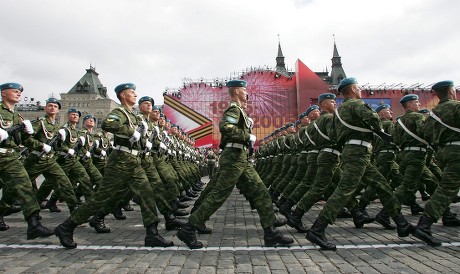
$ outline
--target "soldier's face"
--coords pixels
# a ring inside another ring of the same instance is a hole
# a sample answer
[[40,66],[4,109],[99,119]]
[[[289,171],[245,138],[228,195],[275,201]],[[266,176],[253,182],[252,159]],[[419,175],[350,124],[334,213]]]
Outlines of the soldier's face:
[[149,114],[152,110],[152,103],[149,101],[146,101],[142,102],[139,106],[139,110],[144,114]]
[[334,112],[334,111],[336,107],[336,103],[334,99],[324,99],[321,103],[321,109],[326,111],[330,113]]
[[355,98],[360,99],[362,98],[361,89],[357,84],[353,84],[352,87],[352,91],[354,92],[355,96]]
[[392,117],[393,112],[390,109],[386,108],[382,110],[378,113],[380,117],[384,119],[390,120],[394,117]]
[[134,89],[127,89],[121,92],[123,93],[120,96],[121,98],[125,100],[126,104],[132,106],[136,104],[137,100],[137,95]]
[[165,125],[165,119],[164,118],[160,118],[159,121],[158,125],[161,127],[164,127]]
[[20,90],[16,89],[6,89],[1,92],[2,96],[2,100],[14,104],[19,102],[21,97],[22,92]]
[[247,92],[245,87],[241,87],[237,89],[236,93],[238,97],[239,102],[243,103],[243,104],[245,103],[247,107],[247,105],[248,97]]
[[302,120],[300,120],[302,125],[308,125],[310,122],[310,118],[309,120],[308,116],[305,116],[300,119]]
[[316,109],[315,109],[311,111],[308,115],[309,120],[312,121],[317,120],[315,119],[319,118],[320,114],[320,110]]
[[54,103],[47,103],[45,107],[45,110],[46,114],[51,115],[56,115],[59,111],[59,105]]
[[420,104],[418,100],[412,100],[408,102],[407,103],[407,109],[410,110],[415,111],[413,112],[418,112],[420,109]]
[[288,133],[295,133],[296,132],[296,128],[293,126],[292,126],[287,129]]
[[154,121],[158,121],[160,116],[160,112],[157,110],[152,110],[150,114],[150,119]]
[[84,124],[85,127],[88,128],[93,128],[95,123],[94,124],[94,119],[90,118],[91,119],[87,119]]
[[78,113],[72,112],[73,113],[69,113],[68,116],[68,122],[76,124],[74,123],[77,123],[79,121],[79,117]]

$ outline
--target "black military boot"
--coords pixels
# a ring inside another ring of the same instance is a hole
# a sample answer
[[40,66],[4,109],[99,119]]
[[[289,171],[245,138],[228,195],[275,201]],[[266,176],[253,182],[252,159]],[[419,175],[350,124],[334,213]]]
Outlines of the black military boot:
[[283,196],[281,196],[276,202],[275,204],[279,209],[288,199]]
[[174,245],[174,243],[165,239],[159,234],[157,229],[158,223],[153,223],[146,228],[145,246],[152,247],[169,247]]
[[398,236],[401,237],[406,237],[410,235],[410,234],[414,234],[415,228],[412,224],[409,223],[401,213],[400,212],[397,216],[393,217],[392,218],[395,223],[396,223]]
[[419,215],[419,214],[424,212],[424,210],[419,204],[415,203],[410,206],[411,214],[414,216]]
[[340,212],[337,214],[337,218],[351,218],[352,216],[352,215],[347,208],[343,207],[345,208],[342,208]]
[[272,190],[270,197],[271,195],[272,203],[275,203],[276,204],[278,199],[281,194],[282,193],[280,193],[275,190],[273,192]]
[[292,208],[296,203],[292,200],[291,199],[287,199],[279,208],[279,212],[285,216],[285,217],[289,219],[290,215],[291,217],[292,211],[291,213]]
[[172,204],[173,214],[176,216],[186,216],[190,214],[190,212],[184,209],[179,209],[177,203],[173,202],[172,202],[171,206]]
[[195,198],[199,196],[199,194],[195,193],[190,189],[189,189],[187,190],[186,191],[186,196],[193,198]]
[[383,226],[385,229],[392,230],[396,229],[396,226],[391,223],[390,217],[384,208],[375,216],[375,221]]
[[166,230],[178,230],[186,223],[178,219],[172,214],[165,214],[164,216],[166,223],[165,221],[165,226]]
[[442,218],[443,227],[444,226],[452,227],[456,227],[460,226],[460,219],[457,218],[457,214],[451,211],[449,206],[444,212]]
[[57,205],[56,204],[58,199],[52,195],[45,205],[45,208],[49,209],[50,212],[61,212],[61,209],[57,207]]
[[201,242],[197,241],[196,234],[197,227],[193,226],[190,222],[188,222],[177,232],[177,237],[182,241],[191,249],[198,249],[203,247],[203,245]]
[[190,207],[190,205],[184,203],[179,201],[176,201],[177,208],[182,209],[184,209]]
[[27,220],[28,225],[27,234],[27,240],[29,240],[34,239],[40,237],[48,237],[52,235],[53,235],[53,231],[45,227],[40,223],[39,219],[39,215],[38,211],[36,211],[29,216]]
[[273,224],[274,227],[279,227],[283,226],[287,224],[287,219],[283,218],[275,218],[275,220]]
[[0,231],[5,231],[9,229],[9,226],[4,222],[3,215],[0,215]]
[[296,208],[296,209],[288,218],[287,224],[292,227],[296,229],[299,233],[304,233],[308,232],[308,228],[304,226],[304,225],[301,220],[305,212],[302,210],[298,208]]
[[273,226],[271,226],[267,228],[264,228],[264,244],[266,247],[283,246],[288,246],[294,243],[294,240],[291,238],[283,236],[279,230]]
[[359,229],[361,228],[366,224],[374,222],[375,219],[369,216],[366,211],[363,211],[357,207],[350,211],[353,217],[353,220],[355,227]]
[[104,220],[105,214],[101,213],[103,212],[97,211],[90,220],[89,223],[89,225],[95,229],[97,233],[110,233],[110,228],[106,226]]
[[190,201],[194,199],[192,198],[187,196],[184,190],[179,197],[179,201],[182,202]]
[[325,235],[325,230],[328,226],[327,222],[321,220],[318,217],[310,229],[308,231],[306,235],[306,239],[315,244],[320,246],[322,250],[330,250],[334,251],[337,249],[335,245],[331,243],[328,242]]
[[3,215],[4,216],[8,216],[12,214],[17,213],[21,211],[22,211],[22,210],[21,206],[17,205],[14,205],[14,204],[10,206],[4,210]]
[[134,211],[134,209],[131,205],[129,201],[127,204],[122,207],[124,211]]
[[433,237],[431,231],[431,227],[434,222],[431,218],[424,215],[423,214],[420,218],[415,230],[414,236],[425,242],[427,244],[431,246],[441,246],[442,244],[441,242]]
[[126,215],[124,215],[122,211],[122,207],[118,205],[117,205],[112,212],[113,216],[118,220],[124,220],[126,219]]
[[77,224],[69,218],[66,220],[61,224],[55,228],[54,233],[59,238],[61,245],[69,249],[73,249],[77,247],[77,243],[73,241],[73,234],[74,230],[77,226]]
[[420,189],[419,192],[420,192],[422,201],[428,201],[430,199],[430,195],[423,189]]
[[212,233],[212,229],[207,227],[205,224],[203,225],[202,226],[197,228],[198,235],[199,234],[210,234]]

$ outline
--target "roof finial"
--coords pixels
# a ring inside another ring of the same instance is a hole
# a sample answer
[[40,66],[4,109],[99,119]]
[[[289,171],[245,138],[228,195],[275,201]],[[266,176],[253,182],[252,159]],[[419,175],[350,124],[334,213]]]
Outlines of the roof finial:
[[333,32],[333,37],[334,45],[336,43],[335,38],[335,34]]

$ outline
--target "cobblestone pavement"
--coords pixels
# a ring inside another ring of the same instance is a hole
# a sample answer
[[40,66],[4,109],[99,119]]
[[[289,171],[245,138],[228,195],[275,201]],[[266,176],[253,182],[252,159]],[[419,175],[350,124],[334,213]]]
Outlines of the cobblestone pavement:
[[[340,219],[326,230],[328,239],[339,247],[336,252],[318,250],[299,233],[287,226],[281,227],[281,231],[295,239],[294,245],[289,248],[263,248],[263,230],[260,225],[257,213],[251,209],[241,194],[235,189],[225,204],[212,217],[206,224],[214,230],[211,235],[197,235],[206,247],[200,250],[190,250],[175,236],[176,232],[164,230],[164,222],[159,225],[160,232],[165,238],[173,240],[176,246],[168,248],[143,248],[145,233],[141,219],[139,206],[133,205],[135,211],[125,212],[127,219],[123,221],[117,220],[110,215],[105,220],[112,230],[110,234],[96,234],[94,230],[86,224],[76,228],[74,237],[78,245],[78,249],[68,250],[61,247],[56,237],[26,241],[26,225],[20,213],[5,217],[5,221],[11,228],[6,231],[0,231],[0,273],[367,273],[460,273],[460,245],[458,228],[443,227],[441,223],[435,224],[433,228],[434,235],[443,241],[443,247],[434,248],[424,245],[416,237],[398,238],[395,231],[385,230],[376,223],[367,225],[362,229],[355,229],[351,219]],[[47,210],[42,211],[42,223],[49,228],[53,228],[68,217],[68,211],[65,204],[58,204],[63,211],[59,213],[51,213]],[[304,223],[310,227],[321,207],[320,202],[303,219]],[[418,222],[418,216],[411,216],[408,208],[404,208],[403,213],[414,225]],[[378,212],[380,205],[376,200],[369,208],[370,215],[374,215]],[[460,204],[451,206],[455,212],[460,212]]]

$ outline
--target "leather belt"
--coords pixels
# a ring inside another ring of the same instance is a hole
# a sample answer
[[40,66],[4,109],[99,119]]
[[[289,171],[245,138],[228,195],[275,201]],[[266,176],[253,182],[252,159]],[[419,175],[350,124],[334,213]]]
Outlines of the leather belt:
[[42,158],[46,158],[48,159],[53,157],[54,156],[54,152],[51,151],[49,154],[47,154],[42,151],[32,150],[34,151],[30,152],[38,157]]
[[227,143],[225,147],[239,148],[240,149],[246,150],[247,148],[248,147],[244,145],[239,143]]
[[385,149],[387,150],[382,150],[378,153],[391,153],[395,154],[395,150],[389,149]]
[[368,142],[361,140],[355,139],[351,139],[346,142],[345,141],[345,145],[358,145],[366,147],[370,149],[372,148],[372,144]]
[[341,154],[341,152],[337,150],[330,148],[324,148],[322,149],[321,150],[321,151],[328,152],[335,154],[338,156],[342,155]]
[[444,146],[451,145],[460,145],[460,141],[453,141],[451,142],[450,142],[443,144]]
[[135,156],[137,156],[139,153],[139,151],[134,149],[130,149],[127,147],[119,145],[116,145],[114,149],[129,153]]
[[307,154],[308,152],[304,150],[299,153],[303,154]]
[[407,151],[420,151],[425,152],[427,151],[426,148],[420,147],[406,147],[402,150]]
[[315,150],[311,150],[307,151],[307,154],[315,153],[319,153],[319,150],[313,149]]
[[12,149],[10,149],[0,148],[0,153],[5,153],[3,154],[10,153],[12,152]]

